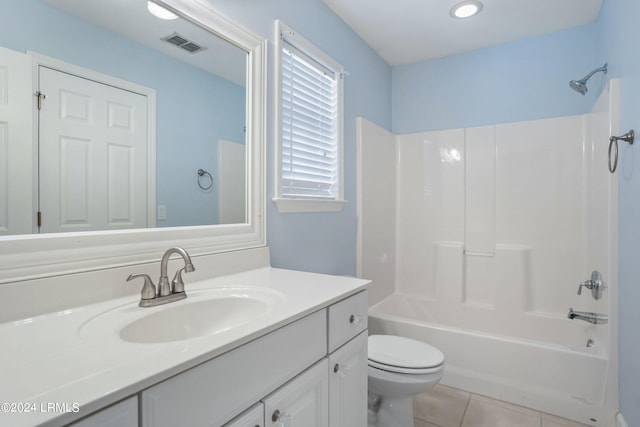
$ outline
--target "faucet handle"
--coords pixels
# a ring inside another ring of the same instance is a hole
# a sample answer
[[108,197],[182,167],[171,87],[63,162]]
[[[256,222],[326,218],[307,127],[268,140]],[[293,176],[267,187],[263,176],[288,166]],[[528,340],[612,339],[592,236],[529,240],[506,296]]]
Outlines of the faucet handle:
[[185,266],[177,270],[171,283],[172,292],[175,293],[184,292],[184,283],[182,278],[182,274],[185,270]]
[[146,274],[132,274],[127,278],[127,282],[137,278],[144,278],[144,284],[141,293],[141,300],[147,300],[156,298],[156,289],[150,276]]
[[593,283],[590,279],[579,284],[577,295],[581,295],[582,291],[582,287],[586,287],[588,289],[592,290],[594,285]]
[[584,287],[590,290],[593,298],[597,300],[601,298],[604,290],[607,287],[603,280],[600,271],[593,271],[590,280],[585,281],[579,284],[577,294],[581,295],[583,286]]

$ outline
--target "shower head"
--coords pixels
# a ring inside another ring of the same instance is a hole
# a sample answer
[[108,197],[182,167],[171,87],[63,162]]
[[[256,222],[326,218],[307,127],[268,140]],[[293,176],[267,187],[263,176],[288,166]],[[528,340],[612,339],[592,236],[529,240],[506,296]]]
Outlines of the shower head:
[[587,80],[584,79],[580,80],[571,80],[569,84],[572,89],[581,94],[584,95],[586,94],[588,90],[586,86],[586,81]]
[[598,72],[603,71],[606,75],[607,69],[608,64],[606,63],[601,67],[596,69],[587,74],[586,76],[579,80],[572,80],[568,83],[572,89],[581,94],[584,95],[589,91],[586,85],[587,81],[591,78],[591,76]]

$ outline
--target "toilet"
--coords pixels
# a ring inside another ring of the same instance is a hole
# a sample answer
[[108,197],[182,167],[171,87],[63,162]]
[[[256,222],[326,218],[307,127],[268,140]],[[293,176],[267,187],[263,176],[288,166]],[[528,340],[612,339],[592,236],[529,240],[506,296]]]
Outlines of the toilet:
[[368,339],[368,366],[369,420],[368,427],[414,427],[413,408],[413,396],[429,389],[439,382],[443,375],[444,363],[444,355],[439,349],[420,341],[404,337],[389,335],[370,335]]

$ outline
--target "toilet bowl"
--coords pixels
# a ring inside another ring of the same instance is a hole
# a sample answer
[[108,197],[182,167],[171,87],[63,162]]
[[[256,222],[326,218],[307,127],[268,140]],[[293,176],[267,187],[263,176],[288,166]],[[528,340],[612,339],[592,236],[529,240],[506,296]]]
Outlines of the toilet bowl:
[[439,382],[443,375],[444,361],[444,355],[440,350],[426,343],[408,338],[390,335],[370,335],[368,339],[368,381],[369,403],[369,427],[414,427],[413,410],[413,396],[427,390]]

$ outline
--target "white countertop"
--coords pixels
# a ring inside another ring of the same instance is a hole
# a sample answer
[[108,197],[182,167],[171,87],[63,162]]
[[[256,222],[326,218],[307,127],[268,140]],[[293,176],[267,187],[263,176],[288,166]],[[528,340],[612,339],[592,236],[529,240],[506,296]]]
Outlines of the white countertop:
[[[3,343],[0,355],[0,426],[63,425],[140,391],[169,377],[228,351],[293,321],[364,289],[370,281],[358,279],[309,273],[266,267],[244,272],[196,282],[189,282],[189,275],[185,275],[185,291],[195,297],[205,289],[232,287],[261,288],[278,301],[273,309],[256,320],[237,328],[215,334],[187,340],[161,343],[130,343],[119,338],[118,331],[128,318],[114,319],[113,329],[94,321],[90,326],[86,322],[117,307],[125,306],[128,316],[135,316],[189,302],[189,298],[162,306],[147,308],[136,307],[140,296],[130,296],[21,320],[0,324],[0,339]],[[48,412],[46,408],[51,403],[66,405],[71,412]],[[79,405],[79,412],[73,412]]]

